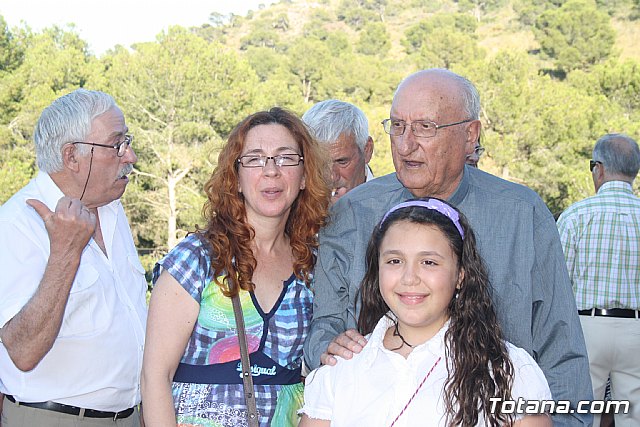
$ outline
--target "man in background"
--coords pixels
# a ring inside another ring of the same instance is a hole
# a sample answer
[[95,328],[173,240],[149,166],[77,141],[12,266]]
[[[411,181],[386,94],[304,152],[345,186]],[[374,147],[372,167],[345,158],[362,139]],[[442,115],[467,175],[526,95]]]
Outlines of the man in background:
[[364,113],[355,105],[341,101],[333,99],[317,103],[303,115],[302,119],[310,128],[314,136],[319,142],[328,144],[332,163],[331,169],[333,182],[332,203],[357,186],[373,178],[372,172],[368,165],[373,153],[373,140],[369,134],[368,121]]
[[[640,321],[639,317],[640,299],[640,199],[633,194],[632,185],[640,168],[640,150],[635,140],[623,134],[606,134],[596,142],[590,162],[590,167],[596,194],[569,207],[559,218],[558,227],[574,292],[587,347],[594,397],[600,400],[604,396],[607,380],[610,376],[612,400],[630,400],[630,410],[628,414],[614,414],[616,427],[637,425],[640,418],[640,364],[637,359],[640,352]],[[596,415],[594,425],[600,426],[600,417]]]
[[0,392],[4,393],[2,421],[4,427],[54,426],[58,427],[105,426],[136,427],[140,425],[140,379],[146,318],[146,293],[147,285],[120,199],[128,183],[128,176],[137,160],[123,114],[111,96],[101,92],[79,89],[57,99],[42,112],[35,129],[34,136],[38,175],[0,207],[0,264],[2,272],[0,280]]

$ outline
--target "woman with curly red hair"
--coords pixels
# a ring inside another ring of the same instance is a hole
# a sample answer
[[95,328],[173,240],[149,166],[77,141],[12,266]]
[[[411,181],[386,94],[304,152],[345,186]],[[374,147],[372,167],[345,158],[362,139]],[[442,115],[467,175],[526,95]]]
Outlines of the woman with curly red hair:
[[301,381],[302,345],[307,334],[312,311],[312,293],[309,289],[317,244],[317,231],[325,224],[330,196],[327,175],[327,156],[310,135],[301,120],[286,110],[274,108],[248,116],[233,130],[219,156],[218,165],[204,188],[209,199],[203,209],[208,226],[188,236],[157,264],[154,270],[154,289],[150,303],[142,381],[146,423],[153,426],[233,426],[246,424],[247,412],[241,375],[240,354],[231,297],[239,295],[243,313],[260,425],[297,426],[296,411],[302,404],[302,385]]

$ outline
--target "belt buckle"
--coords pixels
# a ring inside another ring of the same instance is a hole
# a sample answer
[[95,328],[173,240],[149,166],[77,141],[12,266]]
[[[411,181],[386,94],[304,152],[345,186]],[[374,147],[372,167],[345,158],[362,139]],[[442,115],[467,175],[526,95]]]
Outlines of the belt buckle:
[[115,412],[114,415],[113,420],[114,422],[117,421],[118,417],[121,413],[123,411],[118,411],[120,412]]

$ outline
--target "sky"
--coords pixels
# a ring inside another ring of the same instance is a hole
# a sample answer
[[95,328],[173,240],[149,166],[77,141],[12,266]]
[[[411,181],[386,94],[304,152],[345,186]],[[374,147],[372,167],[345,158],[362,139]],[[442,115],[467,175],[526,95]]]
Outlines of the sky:
[[0,13],[11,28],[20,26],[23,21],[36,32],[55,24],[61,26],[73,23],[82,39],[88,42],[93,53],[99,56],[113,46],[120,44],[127,47],[136,42],[154,41],[157,34],[174,24],[186,27],[197,26],[207,23],[210,13],[217,12],[226,15],[230,13],[244,16],[248,10],[257,10],[260,4],[270,5],[277,0],[99,0],[0,0]]

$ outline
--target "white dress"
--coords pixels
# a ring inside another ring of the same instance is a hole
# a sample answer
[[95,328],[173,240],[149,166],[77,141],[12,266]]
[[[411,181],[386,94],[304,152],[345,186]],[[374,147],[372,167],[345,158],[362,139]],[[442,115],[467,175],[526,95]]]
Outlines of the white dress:
[[[383,339],[386,331],[394,323],[385,315],[377,324],[362,352],[349,360],[339,359],[336,366],[323,366],[311,372],[306,378],[303,409],[299,411],[314,419],[332,420],[331,426],[390,426],[403,409],[429,371],[434,368],[411,403],[397,421],[395,426],[445,426],[445,414],[442,395],[447,374],[444,347],[444,335],[448,327],[448,323],[429,341],[414,348],[407,359],[400,355],[384,348]],[[524,350],[507,342],[507,348],[515,371],[512,397],[515,402],[520,398],[528,401],[551,400],[551,394],[545,377],[533,358]],[[478,426],[485,425],[481,414]],[[517,420],[524,415],[516,415]]]

